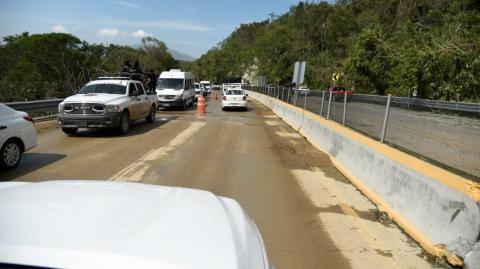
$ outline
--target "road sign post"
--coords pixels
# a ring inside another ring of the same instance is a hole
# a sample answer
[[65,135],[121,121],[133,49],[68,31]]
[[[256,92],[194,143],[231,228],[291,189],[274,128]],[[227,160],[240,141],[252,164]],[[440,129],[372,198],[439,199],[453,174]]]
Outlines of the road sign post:
[[304,61],[296,61],[294,65],[294,71],[293,75],[292,82],[295,83],[295,88],[293,100],[294,105],[298,104],[297,103],[298,95],[298,86],[304,82],[305,71],[306,67],[306,62]]

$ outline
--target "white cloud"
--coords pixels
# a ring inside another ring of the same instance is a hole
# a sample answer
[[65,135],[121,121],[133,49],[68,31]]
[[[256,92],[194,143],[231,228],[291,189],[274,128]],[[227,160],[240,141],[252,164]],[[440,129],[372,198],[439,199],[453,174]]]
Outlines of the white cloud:
[[127,2],[123,1],[116,1],[113,3],[117,3],[116,4],[131,8],[141,9],[140,8],[139,6],[132,3]]
[[104,29],[100,29],[97,33],[97,35],[104,37],[115,37],[119,35],[120,33],[121,32],[117,29],[115,28],[108,29],[110,28],[102,28]]
[[65,27],[61,25],[56,25],[52,27],[52,31],[58,33],[63,33],[67,32],[67,31],[66,27]]
[[148,33],[141,29],[137,31],[132,33],[132,36],[140,38],[150,37],[153,35],[150,33]]
[[165,29],[172,29],[199,32],[213,31],[214,29],[210,27],[202,25],[197,23],[185,21],[131,21],[112,19],[110,18],[106,20],[106,23],[128,26],[143,28],[145,27]]

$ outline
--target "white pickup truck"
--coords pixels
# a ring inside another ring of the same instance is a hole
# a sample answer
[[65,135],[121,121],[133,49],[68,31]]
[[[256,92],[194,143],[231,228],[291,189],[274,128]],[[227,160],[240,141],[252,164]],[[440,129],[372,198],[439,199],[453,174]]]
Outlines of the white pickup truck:
[[75,95],[69,97],[59,104],[58,122],[65,133],[71,135],[75,134],[79,128],[119,128],[120,133],[125,134],[129,132],[131,120],[132,121],[144,118],[150,123],[154,122],[156,110],[158,107],[158,102],[156,96],[147,94],[141,82],[127,77],[100,77],[99,79],[89,82]]

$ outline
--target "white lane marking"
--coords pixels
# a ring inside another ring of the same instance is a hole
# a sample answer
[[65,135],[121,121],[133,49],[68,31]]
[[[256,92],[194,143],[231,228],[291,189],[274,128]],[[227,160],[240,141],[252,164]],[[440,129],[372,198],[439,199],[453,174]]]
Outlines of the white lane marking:
[[269,120],[266,120],[265,123],[270,126],[275,126],[281,124],[277,121]]
[[143,177],[146,172],[152,165],[152,161],[160,159],[167,156],[176,149],[175,148],[183,144],[206,124],[205,122],[192,122],[190,126],[179,134],[166,145],[150,151],[135,162],[126,167],[116,174],[108,180],[131,181],[140,181]]

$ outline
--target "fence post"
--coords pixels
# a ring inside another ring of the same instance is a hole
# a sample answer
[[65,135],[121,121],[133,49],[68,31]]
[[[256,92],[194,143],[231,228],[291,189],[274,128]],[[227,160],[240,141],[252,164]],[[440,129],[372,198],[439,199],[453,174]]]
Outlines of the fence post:
[[284,88],[282,85],[281,89],[282,89],[281,99],[283,102],[284,98]]
[[329,98],[328,107],[327,114],[327,118],[325,119],[330,119],[330,111],[331,107],[332,95],[332,91],[330,91]]
[[304,111],[306,109],[307,99],[307,94],[308,94],[305,90],[304,103]]
[[391,98],[392,95],[390,94],[388,94],[387,102],[386,107],[385,113],[382,130],[381,136],[381,140],[380,140],[383,144],[385,137],[386,133],[387,123],[389,115],[390,106]]
[[325,91],[322,91],[322,100],[321,105],[320,116],[324,117],[323,116],[323,109],[324,105]]
[[297,88],[296,87],[293,91],[293,105],[296,106],[297,106],[297,102],[298,94]]
[[344,101],[343,112],[342,125],[345,125],[346,120],[346,116],[347,100],[347,93],[348,92],[344,91]]
[[290,95],[290,88],[286,88],[288,89],[287,97],[287,101],[285,102],[289,103]]

